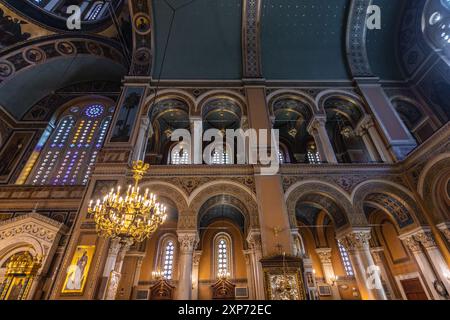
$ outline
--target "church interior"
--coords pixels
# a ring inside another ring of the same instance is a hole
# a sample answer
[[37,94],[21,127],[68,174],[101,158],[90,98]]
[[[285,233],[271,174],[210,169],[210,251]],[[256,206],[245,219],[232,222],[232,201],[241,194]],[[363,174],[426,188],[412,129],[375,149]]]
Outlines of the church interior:
[[[450,300],[450,0],[0,0],[0,300]],[[263,174],[264,163],[238,162],[242,155],[228,143],[209,149],[205,134],[210,128],[228,137],[230,130],[277,132],[278,146],[269,156],[280,166],[275,174]],[[182,146],[173,137],[176,132],[188,133],[194,143]],[[209,161],[202,160],[203,150],[209,150]]]

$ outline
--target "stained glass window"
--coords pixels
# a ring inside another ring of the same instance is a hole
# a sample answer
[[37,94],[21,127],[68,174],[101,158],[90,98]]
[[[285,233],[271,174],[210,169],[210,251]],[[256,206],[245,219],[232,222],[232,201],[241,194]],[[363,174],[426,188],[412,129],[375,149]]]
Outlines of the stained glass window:
[[338,241],[338,246],[343,264],[344,268],[346,272],[347,276],[354,276],[354,272],[350,261],[349,258],[347,251],[340,241]]
[[229,275],[231,272],[230,264],[231,254],[231,242],[229,236],[223,234],[219,234],[215,239],[215,245],[216,275]]
[[212,154],[211,163],[214,164],[231,164],[231,161],[230,154],[227,149],[223,150],[222,151],[222,152],[214,150]]
[[189,164],[189,151],[184,147],[178,147],[180,148],[174,147],[171,152],[171,164],[177,165],[178,164],[183,164],[181,165]]
[[92,168],[105,139],[111,120],[113,108],[106,110],[105,106],[98,104],[92,104],[82,107],[73,107],[66,111],[60,119],[56,128],[45,145],[29,182],[34,185],[79,185],[86,184],[92,171]]
[[278,151],[278,159],[280,164],[281,164],[285,163],[285,159],[284,154],[282,151]]
[[307,153],[308,162],[312,164],[319,164],[321,162],[319,152],[310,150]]
[[173,240],[169,238],[169,240],[165,242],[163,255],[162,260],[162,273],[163,277],[169,280],[173,278],[174,260],[175,244]]

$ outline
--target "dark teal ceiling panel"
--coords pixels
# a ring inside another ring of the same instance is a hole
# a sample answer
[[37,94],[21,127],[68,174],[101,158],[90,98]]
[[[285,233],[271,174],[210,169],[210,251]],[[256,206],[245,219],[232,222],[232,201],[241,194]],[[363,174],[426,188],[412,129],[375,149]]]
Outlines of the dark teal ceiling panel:
[[345,53],[345,40],[346,20],[349,4],[349,0],[267,0],[263,2],[262,25],[262,50],[263,72],[266,79],[281,80],[345,80],[349,79]]
[[[242,0],[153,0],[155,23],[155,44],[156,48],[155,65],[153,75],[154,79],[159,79],[160,73],[162,79],[218,79],[227,80],[240,79],[242,72],[241,28],[242,22]],[[168,37],[171,19],[173,12],[172,8],[176,9],[171,34],[169,38],[165,59],[164,51]],[[164,59],[164,65],[161,73],[161,66]]]
[[399,25],[401,21],[403,11],[406,0],[374,0],[372,4],[380,6],[381,12],[381,29],[368,30],[366,38],[366,43],[369,60],[373,73],[377,76],[384,80],[402,80],[403,78],[399,65],[398,54],[397,50],[399,41]]

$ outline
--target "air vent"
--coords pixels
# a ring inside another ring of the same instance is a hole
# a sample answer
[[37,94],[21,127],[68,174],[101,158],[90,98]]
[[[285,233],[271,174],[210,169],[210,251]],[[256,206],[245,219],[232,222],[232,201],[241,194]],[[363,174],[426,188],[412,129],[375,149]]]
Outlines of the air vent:
[[148,300],[149,298],[149,290],[138,290],[136,296],[136,300]]
[[320,297],[321,296],[331,296],[332,294],[331,286],[327,285],[318,285],[318,289]]
[[248,298],[248,287],[236,287],[235,290],[235,297],[238,298]]

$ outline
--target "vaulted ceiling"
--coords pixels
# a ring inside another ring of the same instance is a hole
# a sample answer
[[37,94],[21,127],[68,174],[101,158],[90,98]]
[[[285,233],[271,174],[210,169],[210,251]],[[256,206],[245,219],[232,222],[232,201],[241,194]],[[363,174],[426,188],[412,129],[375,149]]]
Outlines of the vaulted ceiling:
[[[243,0],[153,0],[155,39],[155,65],[152,77],[166,79],[197,79],[233,80],[242,79],[242,28]],[[346,55],[346,40],[348,18],[351,0],[264,0],[262,4],[260,30],[262,75],[267,80],[294,80],[311,81],[326,80],[350,80],[350,75]],[[396,56],[398,39],[398,28],[406,0],[374,0],[373,3],[381,7],[382,17],[382,30],[368,30],[366,38],[369,61],[375,75],[386,80],[402,80],[402,73],[399,69]]]

